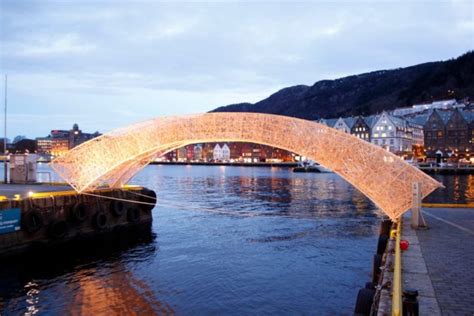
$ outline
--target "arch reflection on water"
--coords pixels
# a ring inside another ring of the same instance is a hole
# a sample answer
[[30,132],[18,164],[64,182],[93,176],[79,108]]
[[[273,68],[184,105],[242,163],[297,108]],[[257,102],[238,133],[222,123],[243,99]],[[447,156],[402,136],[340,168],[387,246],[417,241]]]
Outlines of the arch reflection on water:
[[27,254],[2,260],[0,264],[0,308],[12,314],[34,314],[39,313],[81,315],[128,314],[160,314],[169,315],[174,314],[173,308],[157,299],[155,294],[144,281],[134,276],[128,267],[136,262],[151,260],[157,250],[154,241],[155,237],[149,225],[144,225],[137,229],[104,235],[92,240],[75,241],[67,245],[61,245],[51,248],[39,248]]

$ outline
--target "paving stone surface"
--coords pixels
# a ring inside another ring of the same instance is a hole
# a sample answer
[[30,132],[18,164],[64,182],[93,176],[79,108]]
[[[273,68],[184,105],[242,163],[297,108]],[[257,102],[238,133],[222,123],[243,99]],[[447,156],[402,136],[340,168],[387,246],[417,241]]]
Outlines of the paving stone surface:
[[402,239],[409,240],[410,242],[410,248],[406,251],[402,252],[402,259],[403,289],[417,289],[419,294],[418,298],[420,315],[425,315],[436,316],[441,315],[441,313],[427,268],[421,250],[416,231],[411,228],[409,218],[405,218],[403,222]]
[[434,290],[437,302],[443,315],[474,315],[474,209],[437,209],[429,208],[424,211],[424,216],[429,226],[429,230],[417,230],[418,240]]

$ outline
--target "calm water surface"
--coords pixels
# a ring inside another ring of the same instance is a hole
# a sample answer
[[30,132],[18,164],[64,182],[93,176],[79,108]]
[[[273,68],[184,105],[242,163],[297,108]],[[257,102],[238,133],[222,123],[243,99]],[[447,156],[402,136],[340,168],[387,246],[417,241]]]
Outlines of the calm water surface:
[[379,218],[376,207],[358,191],[334,174],[310,174],[292,173],[290,169],[238,167],[174,166],[148,166],[132,181],[157,191],[158,204],[153,211],[154,220],[151,227],[140,232],[97,241],[93,243],[78,243],[39,254],[34,254],[0,263],[0,306],[4,315],[35,314],[62,315],[66,313],[103,314],[119,313],[196,315],[209,314],[241,315],[246,314],[322,314],[331,315],[352,313],[358,289],[370,278],[371,259],[375,251]]

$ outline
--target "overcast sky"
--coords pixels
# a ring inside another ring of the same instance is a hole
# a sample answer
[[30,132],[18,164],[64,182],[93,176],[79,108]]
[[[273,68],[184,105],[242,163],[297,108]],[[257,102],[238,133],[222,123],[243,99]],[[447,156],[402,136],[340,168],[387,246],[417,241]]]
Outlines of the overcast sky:
[[[209,2],[103,1],[40,1],[0,0],[1,74],[8,73],[9,139],[20,134],[30,137],[45,136],[52,129],[70,129],[75,122],[85,131],[105,131],[156,116],[206,112],[218,106],[240,102],[255,102],[284,87],[299,84],[312,85],[315,81],[382,69],[402,67],[424,62],[449,59],[474,49],[474,1],[374,1],[252,2]],[[3,109],[3,81],[2,77],[2,105]]]

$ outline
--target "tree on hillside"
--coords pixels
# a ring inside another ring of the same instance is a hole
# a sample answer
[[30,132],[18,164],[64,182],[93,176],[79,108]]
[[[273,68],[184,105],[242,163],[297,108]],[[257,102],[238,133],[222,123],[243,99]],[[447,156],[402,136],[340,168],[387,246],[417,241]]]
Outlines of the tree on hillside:
[[20,141],[27,138],[25,137],[27,136],[22,135],[18,135],[14,138],[13,143],[15,144]]

